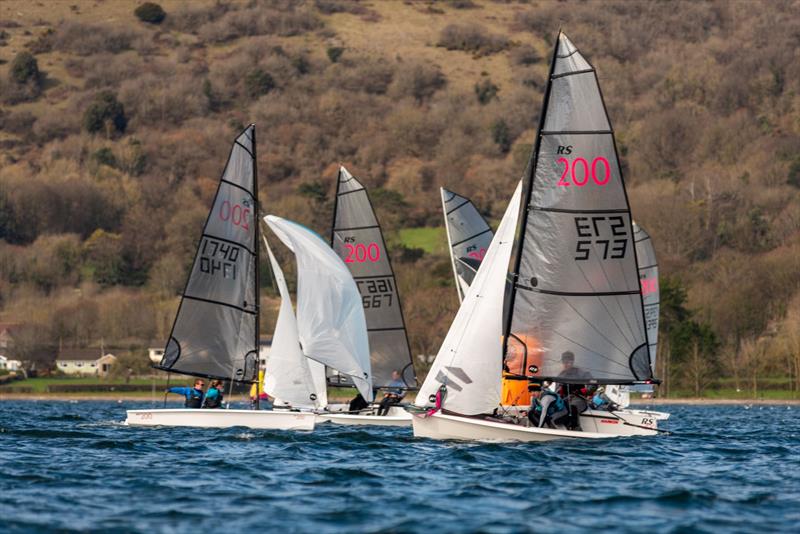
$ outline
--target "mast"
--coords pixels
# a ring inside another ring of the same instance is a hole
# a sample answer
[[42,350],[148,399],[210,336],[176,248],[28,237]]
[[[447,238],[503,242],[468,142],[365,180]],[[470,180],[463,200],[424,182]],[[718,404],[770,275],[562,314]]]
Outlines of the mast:
[[260,377],[261,364],[260,353],[260,298],[261,294],[260,289],[260,226],[259,219],[260,209],[257,164],[257,154],[256,131],[255,124],[252,124],[252,147],[253,169],[253,194],[254,198],[253,221],[254,228],[253,245],[253,249],[255,253],[255,311],[256,309],[254,340],[256,357],[256,409],[260,409],[260,397],[262,384]]
[[559,47],[561,30],[559,30],[556,40],[550,65],[547,84],[543,100],[542,111],[540,117],[534,149],[526,169],[527,173],[523,180],[523,189],[519,220],[514,247],[514,266],[511,275],[511,287],[509,296],[508,311],[503,336],[503,358],[508,353],[508,340],[511,334],[513,312],[517,289],[517,284],[522,257],[522,245],[525,236],[536,168],[536,164],[540,150],[543,130],[549,102],[552,79]]
[[450,230],[445,198],[446,192],[444,188],[440,188],[440,193],[445,223],[445,227],[451,261],[451,265],[453,270],[459,302],[460,305],[463,301],[462,292],[461,293],[458,271],[457,273],[456,261],[452,245],[452,240],[450,234]]

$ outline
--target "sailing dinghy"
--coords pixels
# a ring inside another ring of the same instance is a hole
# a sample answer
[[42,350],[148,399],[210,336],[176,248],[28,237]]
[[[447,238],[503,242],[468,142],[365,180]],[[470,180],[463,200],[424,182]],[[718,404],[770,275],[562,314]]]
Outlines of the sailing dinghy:
[[[193,376],[252,384],[258,380],[259,292],[259,239],[255,127],[251,124],[235,140],[219,184],[199,242],[191,271],[184,290],[163,358],[155,367],[161,370]],[[313,413],[223,409],[165,409],[128,410],[126,424],[136,426],[224,427],[242,426],[259,429],[312,430],[316,419]]]
[[[464,294],[474,277],[493,237],[491,228],[470,199],[441,187],[441,195],[447,236],[454,273],[459,302],[463,301]],[[641,282],[647,327],[652,368],[654,374],[659,320],[659,299],[658,268],[652,240],[647,232],[634,221],[633,226],[634,243],[636,248],[637,268]],[[622,408],[627,408],[630,403],[629,389],[652,393],[654,387],[650,384],[630,387],[614,385],[607,385],[604,392],[610,400]],[[663,421],[669,417],[668,413],[645,410],[642,413]]]
[[[380,226],[366,190],[363,185],[341,165],[338,174],[332,227],[331,246],[347,267],[358,287],[366,319],[374,388],[379,391],[390,386],[394,369],[399,372],[406,389],[416,388],[417,383],[396,281]],[[326,413],[320,415],[320,419],[347,425],[411,426],[412,416],[400,406],[392,406],[386,415],[377,417],[377,407],[373,406],[355,413],[347,412],[348,405],[330,406]]]
[[[503,412],[500,402],[502,370],[504,364],[522,379],[576,386],[649,384],[654,382],[630,211],[610,123],[593,67],[563,33],[558,33],[536,142],[524,180],[524,193],[519,185],[418,395],[416,405],[426,411],[413,417],[414,436],[442,439],[495,439],[545,442],[556,439],[595,439],[631,435],[656,435],[657,419],[640,412],[587,410],[580,415],[580,430],[536,427]],[[511,275],[513,282],[506,304],[504,293],[513,250],[514,254]]]
[[[265,391],[276,398],[275,405],[303,409],[324,410],[328,407],[325,368],[332,369],[349,380],[368,402],[373,399],[372,374],[366,324],[359,291],[347,268],[341,260],[321,237],[307,228],[291,221],[267,214],[264,220],[281,241],[295,256],[297,263],[297,313],[292,310],[290,295],[280,267],[268,247],[273,270],[281,293],[282,301],[265,375]],[[296,364],[297,360],[305,360],[301,365]]]

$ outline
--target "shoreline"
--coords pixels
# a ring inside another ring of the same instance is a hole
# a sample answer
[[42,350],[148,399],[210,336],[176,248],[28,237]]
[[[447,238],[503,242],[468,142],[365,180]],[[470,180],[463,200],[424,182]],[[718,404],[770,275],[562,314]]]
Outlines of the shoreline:
[[[800,399],[743,399],[709,398],[657,398],[653,399],[631,399],[631,406],[699,405],[800,405]],[[153,402],[152,396],[99,393],[95,394],[68,394],[58,395],[52,394],[0,393],[0,401],[58,401],[62,402],[75,401],[117,401],[121,403],[126,402]],[[330,403],[348,402],[350,399],[340,398],[329,398]],[[178,398],[169,398],[168,404],[181,404],[182,400]],[[155,397],[155,403],[163,403],[163,395]],[[233,400],[237,402],[246,402],[248,399],[242,398]]]

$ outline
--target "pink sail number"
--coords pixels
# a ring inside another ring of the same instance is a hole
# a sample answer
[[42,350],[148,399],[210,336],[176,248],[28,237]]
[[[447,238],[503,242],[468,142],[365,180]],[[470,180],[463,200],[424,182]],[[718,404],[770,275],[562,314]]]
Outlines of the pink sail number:
[[560,179],[557,185],[566,187],[574,184],[580,188],[588,184],[590,179],[598,186],[604,186],[610,181],[611,175],[611,168],[607,159],[603,157],[598,157],[592,160],[591,164],[584,158],[580,157],[576,158],[571,162],[566,158],[562,157],[558,159],[558,163],[565,165]]
[[479,249],[481,250],[476,251],[472,251],[468,253],[469,257],[473,258],[477,260],[482,261],[486,253],[486,249],[484,248]]
[[348,254],[344,261],[347,263],[360,263],[369,262],[374,263],[380,260],[380,249],[377,243],[370,243],[369,245],[359,244],[354,245],[346,242],[345,246],[348,252]]
[[657,279],[653,279],[649,280],[645,279],[641,279],[642,295],[648,295],[654,293],[658,291],[658,284]]
[[244,208],[239,204],[231,205],[230,201],[226,200],[221,203],[219,213],[221,220],[226,221],[231,221],[233,225],[242,227],[244,229],[249,231],[248,218],[250,214],[250,208]]

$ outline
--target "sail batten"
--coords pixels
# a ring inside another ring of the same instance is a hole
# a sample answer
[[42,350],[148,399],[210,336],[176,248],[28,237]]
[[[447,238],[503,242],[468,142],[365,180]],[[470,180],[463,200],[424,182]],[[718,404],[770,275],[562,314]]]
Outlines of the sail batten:
[[156,367],[170,372],[246,382],[258,380],[258,332],[257,195],[254,126],[250,124],[234,141],[200,237],[192,267],[184,289],[163,358]]
[[510,312],[506,326],[506,360],[519,360],[519,351],[525,354],[520,373],[525,374],[532,363],[537,369],[536,378],[552,378],[561,382],[634,383],[652,379],[651,361],[631,214],[616,148],[613,131],[603,100],[595,69],[562,32],[555,46],[537,139],[527,176],[525,205],[519,227]]
[[382,232],[367,192],[363,185],[343,167],[340,167],[337,179],[337,187],[331,237],[331,246],[348,268],[359,289],[366,319],[369,338],[374,387],[386,387],[392,380],[392,371],[398,371],[408,387],[416,387],[416,378],[396,280]]

